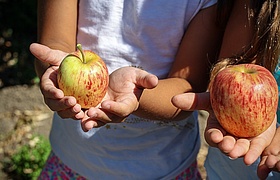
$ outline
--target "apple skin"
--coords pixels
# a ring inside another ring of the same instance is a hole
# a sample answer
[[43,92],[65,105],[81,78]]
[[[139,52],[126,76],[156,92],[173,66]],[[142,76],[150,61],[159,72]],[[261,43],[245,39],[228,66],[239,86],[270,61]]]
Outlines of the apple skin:
[[57,77],[58,87],[63,91],[65,96],[72,96],[76,98],[78,104],[80,104],[82,108],[88,109],[88,108],[97,106],[101,102],[105,95],[108,87],[109,81],[109,76],[107,67],[103,60],[99,56],[93,52],[89,50],[82,50],[81,45],[77,45],[78,50],[66,56],[63,60],[59,67]]
[[210,90],[210,100],[215,115],[221,126],[229,133],[237,137],[249,138],[257,136],[266,130],[270,126],[274,119],[276,114],[278,102],[278,87],[275,79],[271,73],[265,68],[261,66],[253,64],[240,64],[230,66],[220,71],[210,83],[209,92]]

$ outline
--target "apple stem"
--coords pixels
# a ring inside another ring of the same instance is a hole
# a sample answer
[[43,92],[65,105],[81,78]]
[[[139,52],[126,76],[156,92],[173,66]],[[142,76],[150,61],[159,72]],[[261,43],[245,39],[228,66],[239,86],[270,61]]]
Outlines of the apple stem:
[[77,49],[79,50],[82,55],[82,59],[83,63],[86,63],[86,61],[83,50],[82,49],[82,45],[81,44],[77,44]]

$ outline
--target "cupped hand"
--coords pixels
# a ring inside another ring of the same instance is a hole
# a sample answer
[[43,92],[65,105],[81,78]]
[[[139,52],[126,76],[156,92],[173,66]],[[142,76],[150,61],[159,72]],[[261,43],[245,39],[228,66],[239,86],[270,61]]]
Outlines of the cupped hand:
[[276,121],[276,117],[270,127],[264,132],[258,136],[250,139],[244,138],[238,138],[231,135],[226,132],[220,125],[216,118],[211,106],[210,100],[210,96],[208,92],[204,93],[187,93],[178,95],[173,97],[172,102],[175,106],[179,108],[187,111],[198,110],[204,110],[208,111],[209,115],[207,122],[206,128],[204,134],[206,142],[211,146],[219,148],[222,152],[230,157],[230,158],[235,159],[240,157],[244,157],[244,164],[250,165],[261,155],[263,151],[270,143],[275,133]]
[[39,60],[43,63],[47,63],[51,65],[46,70],[42,76],[40,82],[40,88],[44,98],[45,102],[50,109],[54,111],[57,111],[59,116],[63,118],[83,119],[84,113],[74,97],[70,96],[65,96],[62,90],[58,89],[57,82],[57,71],[60,64],[62,60],[67,54],[67,53],[57,50],[50,49],[49,47],[36,43],[32,43],[30,46],[30,50],[33,55]]
[[107,123],[117,123],[121,122],[130,114],[137,110],[139,103],[139,99],[144,89],[146,88],[150,89],[156,87],[158,80],[156,76],[138,68],[132,67],[124,67],[118,69],[110,74],[109,82],[109,86],[106,94],[100,106],[91,108],[87,111],[85,116],[82,121],[82,126],[84,131],[87,131],[93,128],[99,127]]

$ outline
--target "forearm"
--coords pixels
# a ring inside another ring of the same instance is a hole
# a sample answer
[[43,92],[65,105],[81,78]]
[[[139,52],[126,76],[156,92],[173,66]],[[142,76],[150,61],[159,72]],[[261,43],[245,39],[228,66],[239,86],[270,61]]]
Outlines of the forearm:
[[138,110],[134,113],[141,117],[159,120],[182,120],[191,114],[191,112],[183,111],[177,108],[172,104],[171,99],[176,95],[188,92],[202,92],[206,91],[209,78],[209,72],[210,64],[216,58],[217,52],[220,46],[222,34],[221,30],[216,26],[215,21],[216,15],[215,6],[214,6],[201,10],[199,14],[194,18],[188,27],[182,40],[171,69],[168,76],[168,79],[160,80],[158,86],[153,89],[145,89],[140,99],[140,104]]
[[255,19],[252,17],[250,17],[250,11],[247,9],[251,8],[250,4],[250,0],[236,0],[232,11],[226,27],[220,52],[219,54],[219,58],[226,58],[236,56],[236,55],[244,53],[250,45],[254,31],[254,25]]
[[175,95],[183,93],[192,91],[192,87],[191,86],[185,79],[179,78],[169,78],[167,79],[159,80],[158,86],[156,88],[152,89],[146,89],[144,90],[139,102],[140,104],[138,109],[134,114],[143,118],[151,119],[156,120],[163,120],[161,121],[170,120],[181,120],[185,118],[191,114],[192,112],[183,111],[175,107],[171,102],[172,97]]
[[[47,1],[43,0],[39,0],[38,3],[38,42],[49,47],[53,49],[61,50],[65,52],[71,52],[75,50],[76,41],[77,7],[77,0],[49,0]],[[38,60],[35,60],[35,67],[37,75],[41,77],[42,75],[49,66],[49,64],[42,62]],[[63,7],[63,10],[60,8]]]

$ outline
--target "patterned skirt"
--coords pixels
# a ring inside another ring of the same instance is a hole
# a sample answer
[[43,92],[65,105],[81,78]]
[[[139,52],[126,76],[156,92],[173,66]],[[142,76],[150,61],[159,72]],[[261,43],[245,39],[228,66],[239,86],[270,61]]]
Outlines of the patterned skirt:
[[[86,178],[80,175],[76,172],[71,169],[66,165],[52,152],[51,152],[45,165],[39,177],[38,176],[38,180],[86,180]],[[197,166],[197,162],[195,161],[192,165],[177,176],[173,179],[176,180],[200,180],[202,179]]]

